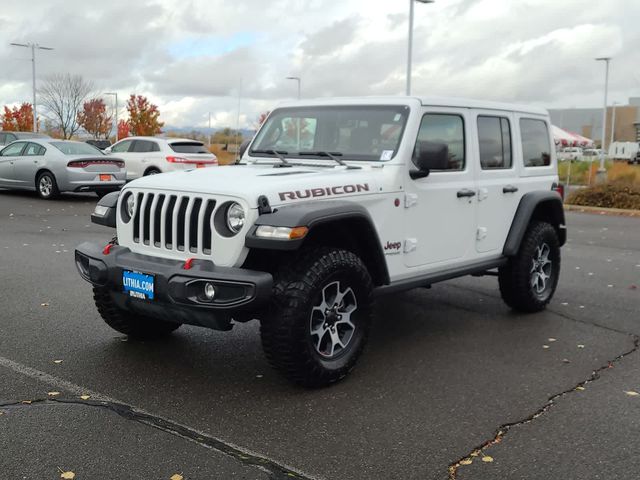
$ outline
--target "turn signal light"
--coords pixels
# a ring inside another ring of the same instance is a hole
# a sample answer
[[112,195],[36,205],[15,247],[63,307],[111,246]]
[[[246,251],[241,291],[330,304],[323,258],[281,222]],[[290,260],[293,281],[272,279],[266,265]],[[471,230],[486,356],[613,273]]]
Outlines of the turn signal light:
[[302,238],[308,233],[308,228],[304,226],[292,227],[278,227],[265,225],[261,225],[256,230],[256,237],[284,240],[294,240]]

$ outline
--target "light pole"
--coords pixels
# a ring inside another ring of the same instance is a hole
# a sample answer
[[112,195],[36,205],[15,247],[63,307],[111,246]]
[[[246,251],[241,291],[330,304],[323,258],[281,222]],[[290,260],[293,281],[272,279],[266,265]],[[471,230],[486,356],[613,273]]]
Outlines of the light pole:
[[604,99],[603,117],[602,132],[602,140],[600,160],[600,166],[598,170],[597,175],[598,182],[603,183],[606,181],[606,175],[604,151],[605,147],[606,116],[607,112],[608,83],[609,79],[609,65],[612,57],[600,57],[595,59],[598,61],[605,61],[605,76]]
[[22,47],[31,48],[31,52],[32,56],[31,60],[32,62],[32,77],[33,99],[33,132],[37,132],[37,116],[36,93],[36,72],[35,51],[36,49],[43,50],[54,50],[50,47],[44,47],[34,43],[20,44],[22,43],[10,43],[10,45]]
[[407,69],[406,78],[406,94],[407,96],[411,95],[411,87],[412,65],[413,34],[414,12],[414,2],[417,2],[425,4],[434,3],[435,0],[409,0],[410,7],[409,14],[408,39]]
[[613,102],[612,105],[612,123],[610,141],[609,148],[615,139],[615,135],[616,111],[616,107],[618,104],[618,102]]
[[299,77],[293,76],[289,76],[285,78],[288,80],[293,80],[297,81],[297,95],[298,101],[301,97],[301,78]]
[[115,137],[115,141],[118,142],[118,97],[117,92],[105,92],[104,95],[111,95],[115,97],[115,105],[114,109],[115,123],[115,128],[116,132]]

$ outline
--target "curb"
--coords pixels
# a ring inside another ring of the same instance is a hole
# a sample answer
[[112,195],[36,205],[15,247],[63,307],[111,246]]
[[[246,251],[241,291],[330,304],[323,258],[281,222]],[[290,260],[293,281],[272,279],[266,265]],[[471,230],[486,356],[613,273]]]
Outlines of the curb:
[[572,211],[574,212],[591,214],[602,215],[622,216],[629,217],[640,217],[640,210],[621,209],[613,208],[596,207],[576,205],[569,204],[565,204],[563,208],[567,211]]

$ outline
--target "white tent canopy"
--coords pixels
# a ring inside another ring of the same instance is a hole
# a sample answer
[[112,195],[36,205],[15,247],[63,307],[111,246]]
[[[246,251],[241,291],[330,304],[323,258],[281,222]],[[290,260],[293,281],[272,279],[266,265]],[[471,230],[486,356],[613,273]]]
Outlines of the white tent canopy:
[[552,131],[554,139],[555,144],[560,147],[569,146],[577,146],[587,148],[592,148],[594,144],[593,140],[590,139],[572,132],[567,131],[559,127],[552,125]]

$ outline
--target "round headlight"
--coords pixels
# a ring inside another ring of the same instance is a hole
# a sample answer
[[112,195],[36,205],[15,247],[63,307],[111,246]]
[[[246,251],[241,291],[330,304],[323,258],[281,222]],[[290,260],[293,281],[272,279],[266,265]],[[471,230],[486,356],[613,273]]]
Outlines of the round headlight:
[[241,205],[233,201],[228,207],[226,213],[226,220],[228,228],[233,232],[237,233],[243,228],[245,221],[245,212]]
[[129,218],[133,218],[135,210],[135,199],[133,194],[130,194],[126,199],[126,207]]

